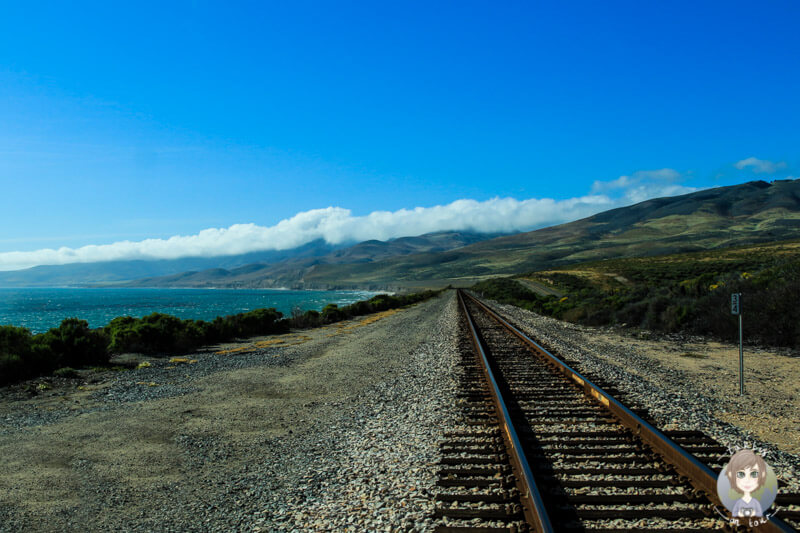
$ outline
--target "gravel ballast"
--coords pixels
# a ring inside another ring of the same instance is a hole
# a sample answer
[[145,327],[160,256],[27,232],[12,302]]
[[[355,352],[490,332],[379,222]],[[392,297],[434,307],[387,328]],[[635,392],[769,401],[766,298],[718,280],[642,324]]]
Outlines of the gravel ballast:
[[[770,360],[786,366],[790,374],[772,378],[772,382],[762,379],[762,383],[754,383],[755,372],[748,376],[750,392],[744,397],[738,396],[738,379],[734,370],[738,368],[738,350],[735,345],[726,348],[734,357],[728,357],[731,369],[726,370],[702,358],[719,344],[698,338],[659,338],[652,342],[640,342],[633,333],[617,333],[604,328],[587,327],[556,320],[513,306],[489,301],[492,306],[522,330],[554,353],[578,362],[577,370],[607,381],[636,401],[637,405],[647,409],[660,427],[666,429],[702,431],[729,448],[731,455],[739,448],[755,448],[775,470],[781,482],[781,490],[800,492],[800,457],[794,452],[800,442],[800,429],[797,425],[797,412],[785,407],[796,401],[796,384],[800,374],[800,358],[790,353],[769,354]],[[760,437],[754,431],[773,424],[780,427],[772,434],[780,437],[775,443]],[[721,418],[721,412],[734,419],[760,420],[760,428],[731,423]],[[688,345],[698,354],[700,364],[681,356]],[[752,361],[754,348],[749,348],[748,361]],[[766,361],[767,354],[758,354]]]

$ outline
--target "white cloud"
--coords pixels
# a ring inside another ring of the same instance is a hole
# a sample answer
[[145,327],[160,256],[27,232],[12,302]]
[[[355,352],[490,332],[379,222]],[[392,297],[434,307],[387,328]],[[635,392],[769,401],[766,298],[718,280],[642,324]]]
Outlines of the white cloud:
[[681,174],[673,169],[665,168],[663,169],[638,171],[629,176],[623,176],[611,181],[594,181],[592,188],[592,193],[605,193],[614,195],[627,203],[637,203],[651,198],[680,195],[696,191],[698,189],[681,185],[677,182],[681,179]]
[[592,193],[603,193],[619,189],[623,189],[629,187],[631,184],[631,178],[628,176],[621,176],[615,180],[607,181],[595,181],[592,186]]
[[376,239],[383,240],[447,230],[459,230],[485,232],[510,232],[527,230],[581,218],[616,206],[615,202],[602,195],[591,195],[583,197],[559,201],[548,199],[531,199],[519,201],[511,198],[497,198],[481,202],[473,200],[458,200],[450,204],[393,211],[376,211],[364,216],[353,216],[349,210],[337,207],[304,211],[269,228],[252,224],[238,224],[225,228],[206,229],[194,235],[172,237],[168,239],[149,239],[136,242],[124,241],[103,245],[90,245],[77,248],[42,249],[37,251],[0,253],[0,270],[11,270],[46,264],[51,265],[137,259],[174,259],[183,257],[233,255],[255,251],[290,249],[317,239],[322,239],[335,244]]
[[764,174],[773,174],[787,167],[786,162],[774,162],[767,160],[761,160],[754,157],[750,157],[733,164],[737,169],[742,170],[748,168],[752,169],[755,173]]
[[[457,200],[449,204],[392,211],[376,211],[364,216],[353,216],[350,210],[338,207],[331,207],[301,212],[270,227],[253,224],[236,224],[226,228],[205,229],[194,235],[176,236],[166,239],[149,239],[137,242],[125,241],[102,245],[90,245],[77,248],[42,249],[37,251],[0,253],[0,270],[16,270],[38,265],[53,265],[139,259],[169,259],[231,255],[257,251],[290,249],[318,239],[336,244],[376,239],[381,240],[440,231],[512,232],[525,231],[578,219],[606,210],[657,196],[680,194],[694,190],[668,182],[677,178],[678,174],[669,168],[656,171],[644,171],[609,182],[596,182],[591,195],[564,200],[496,198],[482,202],[468,199]],[[623,195],[596,194],[600,192],[622,190]]]

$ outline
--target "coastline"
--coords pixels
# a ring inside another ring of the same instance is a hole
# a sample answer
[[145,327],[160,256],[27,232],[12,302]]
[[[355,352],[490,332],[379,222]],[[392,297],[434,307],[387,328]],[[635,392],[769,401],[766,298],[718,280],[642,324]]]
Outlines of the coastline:
[[[60,324],[63,319],[76,317],[82,320],[87,320],[92,328],[104,327],[112,320],[120,316],[132,316],[139,318],[154,312],[169,314],[179,318],[211,321],[217,317],[264,308],[274,307],[287,317],[297,304],[304,310],[320,310],[329,303],[345,305],[369,298],[380,293],[366,290],[342,291],[344,290],[253,289],[192,288],[188,287],[158,288],[132,287],[127,288],[111,287],[98,288],[84,287],[33,287],[29,288],[0,288],[0,324],[26,328],[35,333],[42,333]],[[186,295],[185,301],[174,300],[174,295]],[[275,301],[269,301],[272,294],[276,296]],[[220,298],[227,301],[219,303]]]

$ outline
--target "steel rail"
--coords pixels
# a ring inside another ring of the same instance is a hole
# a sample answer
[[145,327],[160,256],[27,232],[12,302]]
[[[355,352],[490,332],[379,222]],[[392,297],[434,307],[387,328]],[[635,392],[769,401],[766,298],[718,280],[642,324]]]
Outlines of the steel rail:
[[548,515],[542,497],[535,482],[531,468],[523,449],[506,404],[494,375],[472,319],[462,295],[458,290],[459,300],[471,332],[471,338],[481,361],[481,366],[489,384],[495,407],[502,424],[505,438],[513,466],[520,475],[516,477],[522,494],[523,512],[530,526],[539,532],[555,532]]
[[[585,395],[592,398],[608,409],[625,426],[638,436],[667,462],[675,468],[694,488],[699,494],[705,496],[715,505],[724,507],[717,494],[717,474],[710,468],[684,449],[665,434],[637,415],[611,395],[565,363],[507,321],[487,305],[468,293],[463,293],[483,309],[499,323],[542,356],[564,375],[571,379],[581,387]],[[758,527],[760,531],[773,533],[794,532],[794,528],[782,520],[773,516],[768,522]]]

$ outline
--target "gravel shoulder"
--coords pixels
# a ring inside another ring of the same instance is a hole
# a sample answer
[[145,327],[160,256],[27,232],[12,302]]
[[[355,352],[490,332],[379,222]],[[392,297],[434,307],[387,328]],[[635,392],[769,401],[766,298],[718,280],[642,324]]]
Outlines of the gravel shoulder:
[[404,310],[385,313],[313,330],[218,347],[213,351],[190,355],[185,361],[153,360],[148,368],[98,375],[89,380],[50,380],[52,388],[28,399],[20,387],[0,390],[0,531],[260,531],[384,529],[400,525],[407,530],[429,530],[438,433],[450,415],[454,385],[450,376],[456,322],[453,292]]

